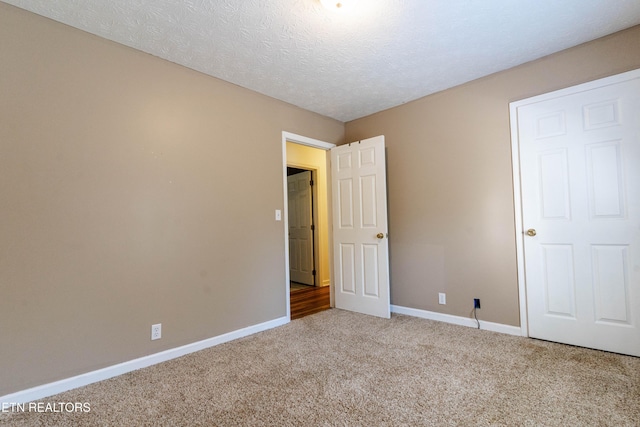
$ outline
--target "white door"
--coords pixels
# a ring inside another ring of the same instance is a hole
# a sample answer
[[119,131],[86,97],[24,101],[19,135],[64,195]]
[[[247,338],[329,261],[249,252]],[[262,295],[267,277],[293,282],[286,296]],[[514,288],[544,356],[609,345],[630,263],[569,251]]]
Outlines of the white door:
[[313,268],[314,270],[313,255],[312,203],[312,182],[311,170],[288,176],[288,201],[290,276],[290,280],[299,283],[310,285],[314,285]]
[[529,332],[531,337],[626,354],[640,356],[640,72],[635,72],[609,78],[519,102],[516,109],[520,162],[524,261]]
[[333,204],[333,229],[334,285],[335,307],[385,318],[390,317],[387,209],[384,135],[361,141],[336,147],[331,150],[331,165]]

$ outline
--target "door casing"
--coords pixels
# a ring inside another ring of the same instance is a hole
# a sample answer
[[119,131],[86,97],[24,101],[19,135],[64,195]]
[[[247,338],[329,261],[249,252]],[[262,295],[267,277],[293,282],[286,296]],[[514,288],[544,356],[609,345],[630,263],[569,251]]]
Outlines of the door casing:
[[[283,178],[283,193],[285,197],[288,193],[288,186],[286,169],[287,167],[287,142],[290,142],[319,149],[326,151],[327,159],[327,197],[328,211],[332,212],[331,199],[331,183],[330,179],[331,173],[331,168],[329,156],[329,150],[337,145],[334,144],[284,131],[282,132]],[[291,319],[290,306],[290,275],[288,231],[288,205],[287,200],[284,200],[284,210],[283,214],[284,226],[284,232],[283,237],[285,245],[285,277],[284,290],[286,301],[286,316],[289,321]],[[334,307],[334,293],[333,288],[334,284],[333,275],[333,268],[330,268],[330,305]],[[332,252],[333,240],[331,230],[327,230],[329,239],[329,259],[333,260],[333,250]],[[331,227],[331,220],[328,225]]]

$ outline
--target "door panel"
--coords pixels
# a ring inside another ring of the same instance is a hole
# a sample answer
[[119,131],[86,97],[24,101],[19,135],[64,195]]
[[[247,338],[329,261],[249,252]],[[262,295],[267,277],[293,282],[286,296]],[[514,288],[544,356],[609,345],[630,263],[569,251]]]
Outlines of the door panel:
[[547,245],[541,244],[542,256],[541,265],[543,272],[544,287],[545,297],[545,312],[548,314],[575,318],[575,282],[573,272],[574,259],[572,245]]
[[368,176],[360,177],[360,187],[362,208],[361,211],[361,221],[362,227],[371,228],[375,228],[378,226],[377,221],[377,211],[376,207],[377,203],[376,196],[377,193],[376,188],[376,175],[370,175]]
[[631,319],[629,311],[628,266],[628,245],[592,245],[592,258],[594,282],[595,299],[596,321],[601,322],[609,322],[629,324]]
[[355,244],[350,244],[340,243],[340,262],[338,268],[340,275],[338,282],[340,286],[339,292],[355,295],[356,293],[356,284],[355,273],[356,269],[355,262]]
[[340,180],[338,188],[339,211],[338,209],[339,217],[338,222],[341,229],[351,229],[354,227],[353,190],[353,184],[351,180]]
[[363,273],[363,294],[370,297],[379,298],[380,294],[380,285],[378,275],[378,244],[363,244],[362,247]]
[[537,232],[532,236],[525,235],[523,241],[529,336],[632,355],[640,356],[640,71],[633,77],[614,81],[610,79],[554,94],[519,102],[517,109],[517,131],[522,203],[522,224],[524,230],[531,229]]
[[390,316],[386,189],[384,138],[381,136],[331,149],[333,197],[335,277],[335,306],[340,308],[386,318]]
[[624,196],[626,192],[623,179],[621,159],[620,140],[587,145],[587,166],[590,214],[591,219],[612,218],[623,218],[625,209]]
[[563,149],[561,150],[551,150],[540,153],[538,157],[538,175],[540,178],[540,194],[539,203],[541,210],[541,217],[548,220],[558,219],[562,219],[566,220],[570,219],[570,206],[567,151]]

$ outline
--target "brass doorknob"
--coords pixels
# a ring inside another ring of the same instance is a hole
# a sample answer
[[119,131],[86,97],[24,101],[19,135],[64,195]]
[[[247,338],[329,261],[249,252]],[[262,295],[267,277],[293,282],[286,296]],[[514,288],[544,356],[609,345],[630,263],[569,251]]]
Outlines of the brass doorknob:
[[537,233],[535,229],[528,229],[526,232],[527,235],[532,237],[536,235]]
[[383,233],[379,233],[375,236],[379,239],[383,239],[384,238],[384,234]]

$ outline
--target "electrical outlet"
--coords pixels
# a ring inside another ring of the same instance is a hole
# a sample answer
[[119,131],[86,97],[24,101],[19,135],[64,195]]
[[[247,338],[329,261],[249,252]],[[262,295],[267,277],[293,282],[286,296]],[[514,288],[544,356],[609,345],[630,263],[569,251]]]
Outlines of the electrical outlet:
[[156,340],[161,338],[161,324],[155,324],[151,326],[151,340]]
[[446,305],[446,294],[444,293],[439,293],[439,304],[444,305]]
[[474,308],[476,309],[480,309],[481,307],[480,303],[480,299],[476,298],[474,298]]

